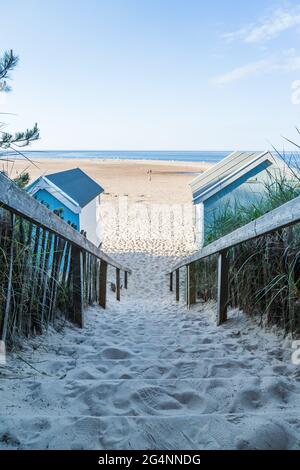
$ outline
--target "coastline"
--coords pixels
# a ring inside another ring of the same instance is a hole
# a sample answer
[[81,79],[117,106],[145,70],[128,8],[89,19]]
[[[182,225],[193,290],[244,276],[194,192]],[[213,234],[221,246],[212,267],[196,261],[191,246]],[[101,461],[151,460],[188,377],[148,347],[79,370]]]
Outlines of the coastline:
[[[78,158],[70,159],[58,158],[60,159],[49,159],[33,160],[33,164],[26,160],[18,160],[8,165],[7,169],[11,177],[15,177],[23,171],[29,171],[31,182],[42,175],[58,172],[73,168],[79,167],[98,182],[105,190],[104,199],[112,199],[126,195],[133,202],[144,200],[148,202],[163,203],[167,204],[191,202],[191,192],[188,184],[200,173],[210,168],[213,164],[204,162],[191,162],[144,160],[118,160]],[[7,165],[3,159],[2,164],[3,170]],[[148,174],[151,169],[151,176]]]
[[232,152],[228,150],[144,150],[25,150],[24,153],[26,157],[38,160],[49,159],[58,159],[62,158],[67,159],[81,159],[104,160],[130,160],[137,161],[141,160],[154,161],[158,162],[163,161],[170,162],[170,161],[198,163],[200,162],[217,163],[227,156]]
[[[71,166],[71,162],[80,162],[84,165],[85,164],[92,164],[96,165],[100,163],[103,164],[108,164],[145,165],[159,165],[168,166],[172,165],[177,166],[184,166],[202,168],[210,167],[216,164],[218,162],[212,162],[202,161],[196,162],[181,160],[174,160],[138,159],[109,158],[89,158],[69,157],[65,158],[62,157],[58,158],[30,158],[33,162],[43,166],[47,164],[59,163],[63,163],[67,166]],[[22,158],[22,159],[17,156],[15,160],[15,165],[28,164],[29,160]],[[7,156],[7,158],[12,160],[14,157]],[[5,157],[3,157],[3,162],[5,162]]]

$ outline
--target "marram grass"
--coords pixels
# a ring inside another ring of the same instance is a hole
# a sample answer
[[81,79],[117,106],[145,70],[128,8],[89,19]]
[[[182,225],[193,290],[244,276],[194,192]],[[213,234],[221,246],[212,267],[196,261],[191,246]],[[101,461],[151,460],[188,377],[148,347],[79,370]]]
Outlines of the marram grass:
[[[300,223],[294,226],[279,230],[271,234],[241,244],[229,250],[228,254],[230,262],[229,289],[230,307],[242,309],[246,314],[258,316],[261,325],[278,325],[286,332],[291,332],[295,335],[300,334]],[[275,180],[266,187],[266,192],[259,202],[244,206],[236,202],[231,207],[228,203],[216,214],[206,233],[206,244],[211,242],[257,218],[294,198],[299,195],[299,181],[296,179],[292,182],[283,176]],[[206,300],[210,298],[216,299],[216,256],[197,262],[197,276],[198,296]]]

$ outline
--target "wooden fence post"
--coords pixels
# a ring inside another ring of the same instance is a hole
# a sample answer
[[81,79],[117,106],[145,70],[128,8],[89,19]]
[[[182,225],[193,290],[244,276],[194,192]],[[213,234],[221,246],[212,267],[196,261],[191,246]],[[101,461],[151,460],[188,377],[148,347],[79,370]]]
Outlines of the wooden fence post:
[[170,291],[173,292],[173,272],[171,272],[170,275]]
[[195,263],[190,263],[192,264],[187,265],[187,303],[189,309],[191,305],[196,303],[196,276]]
[[217,295],[217,324],[218,326],[227,321],[228,294],[228,277],[229,271],[228,252],[225,250],[219,253],[218,258],[218,273],[217,290],[218,288]]
[[126,270],[124,273],[124,288],[127,289],[128,287],[128,273]]
[[119,302],[120,300],[120,269],[118,268],[116,268],[116,298]]
[[107,262],[101,259],[100,265],[99,282],[99,304],[102,308],[106,309],[106,299],[107,279]]
[[13,277],[14,255],[14,246],[15,240],[14,242],[15,232],[15,216],[10,212],[10,220],[8,223],[7,234],[6,232],[7,240],[7,244],[9,253],[8,262],[9,266],[8,271],[7,290],[6,297],[6,301],[3,321],[2,326],[1,336],[1,340],[5,342],[7,334],[9,321],[10,308],[11,304]]
[[176,301],[179,302],[180,298],[180,273],[178,268],[176,271]]
[[81,249],[75,245],[72,245],[71,252],[71,265],[73,280],[73,301],[72,310],[70,314],[70,320],[81,327],[85,326],[84,325],[83,302],[83,258]]
[[190,266],[188,265],[186,265],[186,277],[185,281],[186,281],[185,285],[186,295],[186,303],[188,309],[189,307],[189,276]]

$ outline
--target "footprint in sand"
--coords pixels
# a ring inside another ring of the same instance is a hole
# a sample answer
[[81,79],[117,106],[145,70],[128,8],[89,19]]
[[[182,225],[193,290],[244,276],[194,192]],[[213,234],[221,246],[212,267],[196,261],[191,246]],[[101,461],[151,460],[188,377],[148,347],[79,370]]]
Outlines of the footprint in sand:
[[246,432],[239,440],[238,438],[236,442],[236,446],[238,450],[286,450],[289,446],[289,435],[285,429],[278,424],[274,423],[267,423],[257,427],[251,432],[247,436]]
[[148,386],[149,387],[144,387],[139,390],[132,395],[133,400],[137,402],[141,406],[143,410],[151,413],[155,413],[160,410],[173,410],[181,408],[181,405],[178,400],[170,395],[164,390],[160,387]]
[[107,348],[103,350],[102,351],[102,356],[107,359],[114,360],[120,360],[129,358],[131,355],[128,351],[119,349],[117,348]]

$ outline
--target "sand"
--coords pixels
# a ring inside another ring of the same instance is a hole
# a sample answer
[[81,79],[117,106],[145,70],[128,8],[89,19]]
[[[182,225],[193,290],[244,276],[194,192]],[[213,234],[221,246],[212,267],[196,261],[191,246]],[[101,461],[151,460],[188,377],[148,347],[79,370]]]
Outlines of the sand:
[[[283,449],[300,449],[300,368],[291,363],[291,338],[283,338],[277,330],[265,332],[253,320],[236,310],[229,312],[229,322],[218,328],[215,323],[216,307],[214,303],[198,304],[187,311],[183,294],[180,303],[175,302],[174,293],[169,292],[166,271],[179,257],[194,249],[192,217],[174,217],[174,209],[178,210],[177,193],[174,201],[171,195],[169,205],[164,200],[164,217],[160,216],[154,225],[148,211],[141,210],[138,217],[134,216],[136,205],[141,209],[149,206],[150,202],[130,200],[125,232],[121,212],[106,209],[119,206],[119,202],[105,201],[100,210],[104,226],[104,249],[114,257],[132,268],[128,290],[121,288],[121,302],[117,302],[113,292],[109,292],[107,310],[92,306],[85,313],[86,326],[82,331],[70,324],[58,331],[52,329],[44,336],[31,339],[25,343],[23,349],[10,355],[7,366],[0,368],[0,449]],[[173,174],[166,177],[166,186],[173,184]],[[119,199],[128,202],[122,188]],[[114,281],[114,272],[109,270],[109,278]],[[183,203],[190,207],[189,198]],[[150,204],[157,206],[155,198]]]
[[[16,160],[13,165],[2,162],[2,167],[13,177],[24,171],[29,171],[32,181],[43,174],[51,173],[79,167],[97,181],[104,188],[108,198],[128,194],[132,201],[136,201],[143,198],[151,202],[189,202],[191,198],[190,190],[188,184],[196,175],[212,166],[208,163],[177,162],[157,161],[135,160],[109,160],[87,159],[41,159],[38,161],[34,159],[35,166],[24,160]],[[152,172],[150,182],[148,171],[150,168]]]

